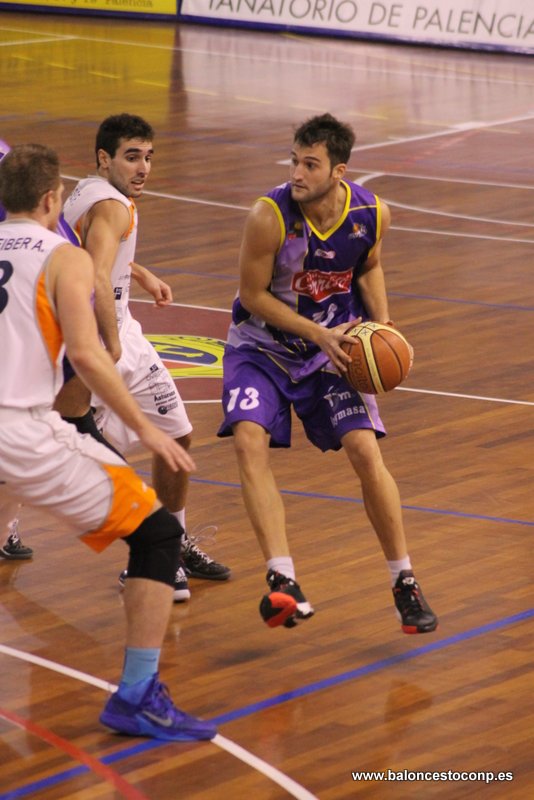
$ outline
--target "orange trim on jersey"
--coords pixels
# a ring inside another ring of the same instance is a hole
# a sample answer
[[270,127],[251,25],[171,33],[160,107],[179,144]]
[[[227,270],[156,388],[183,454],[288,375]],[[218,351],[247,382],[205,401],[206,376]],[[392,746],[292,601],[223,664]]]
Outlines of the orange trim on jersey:
[[119,466],[108,464],[101,464],[102,468],[107,472],[112,483],[113,489],[111,509],[100,528],[85,533],[80,536],[81,540],[95,551],[100,552],[117,539],[125,537],[135,531],[143,521],[151,512],[156,502],[156,493],[151,487],[147,486],[129,465]]
[[122,238],[123,241],[129,238],[135,226],[135,213],[136,207],[134,203],[131,198],[127,198],[130,200],[130,205],[128,209],[130,216],[130,221],[128,229]]
[[36,295],[36,313],[38,325],[40,330],[48,353],[52,364],[56,365],[63,343],[63,336],[57,319],[49,298],[46,286],[46,274],[44,269],[38,279]]

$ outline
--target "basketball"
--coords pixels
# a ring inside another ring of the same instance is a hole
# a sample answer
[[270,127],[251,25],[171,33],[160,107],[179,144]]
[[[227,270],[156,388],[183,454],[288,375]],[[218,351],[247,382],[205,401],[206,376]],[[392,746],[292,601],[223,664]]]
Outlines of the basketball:
[[379,394],[390,391],[396,387],[407,377],[413,362],[413,350],[404,336],[394,327],[374,322],[365,322],[357,325],[346,333],[354,339],[352,343],[342,343],[341,347],[352,359],[345,377],[350,386],[358,392],[370,394]]

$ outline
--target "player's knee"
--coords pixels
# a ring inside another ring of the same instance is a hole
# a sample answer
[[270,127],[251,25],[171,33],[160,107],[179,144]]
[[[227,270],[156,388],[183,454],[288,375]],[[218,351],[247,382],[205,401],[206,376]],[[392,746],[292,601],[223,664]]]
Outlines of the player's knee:
[[243,465],[251,464],[256,465],[262,464],[268,461],[269,457],[269,445],[268,434],[261,426],[254,423],[240,422],[233,426],[233,434],[234,448],[239,462]]
[[[351,436],[351,433],[341,441],[346,451],[350,461],[358,475],[366,475],[370,476],[380,471],[383,467],[383,462],[381,452],[373,432],[369,432],[370,436]],[[358,434],[362,431],[352,432]]]
[[128,565],[128,577],[149,579],[173,586],[178,566],[183,529],[177,519],[164,508],[160,509],[146,518],[136,530],[124,539],[130,549],[130,553]]
[[192,435],[193,434],[189,433],[175,440],[187,451],[190,449],[192,442]]

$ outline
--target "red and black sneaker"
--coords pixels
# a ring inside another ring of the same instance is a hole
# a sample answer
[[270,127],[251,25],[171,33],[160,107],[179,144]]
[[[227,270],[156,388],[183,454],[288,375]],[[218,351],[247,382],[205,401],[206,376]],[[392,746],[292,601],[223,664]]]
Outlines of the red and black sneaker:
[[282,625],[288,628],[294,627],[302,620],[309,619],[314,613],[314,609],[306,600],[298,584],[294,580],[270,569],[266,577],[270,592],[262,598],[259,609],[262,617],[268,626],[273,628]]
[[403,632],[407,634],[415,634],[432,632],[438,627],[438,619],[426,601],[419,585],[416,581],[412,571],[405,570],[401,571],[393,588],[393,594],[398,617],[400,621]]

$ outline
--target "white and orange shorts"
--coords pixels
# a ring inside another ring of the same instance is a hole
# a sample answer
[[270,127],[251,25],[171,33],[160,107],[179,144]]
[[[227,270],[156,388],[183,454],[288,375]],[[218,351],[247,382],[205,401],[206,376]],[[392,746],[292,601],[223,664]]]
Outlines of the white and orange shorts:
[[80,435],[74,425],[64,422],[58,413],[46,407],[35,407],[30,409],[0,408],[0,482],[3,495],[29,506],[44,508],[79,531],[83,541],[99,553],[114,540],[131,534],[155,508],[156,493],[117,455],[87,434]]
[[[177,390],[170,374],[152,345],[144,336],[140,325],[136,320],[130,319],[125,331],[121,330],[122,355],[116,366],[129,391],[134,397],[145,414],[154,425],[174,439],[178,439],[190,433],[192,429],[184,404]],[[95,419],[97,426],[110,441],[121,453],[126,454],[139,444],[139,440],[134,431],[127,427],[113,411],[104,405],[98,397],[93,396],[92,403],[95,408]]]

